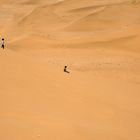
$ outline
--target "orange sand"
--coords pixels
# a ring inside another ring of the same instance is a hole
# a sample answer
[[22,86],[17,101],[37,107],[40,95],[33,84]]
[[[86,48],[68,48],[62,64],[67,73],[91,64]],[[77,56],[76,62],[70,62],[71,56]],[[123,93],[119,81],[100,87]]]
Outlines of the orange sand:
[[[140,0],[37,0],[22,0],[18,1],[14,0],[0,0],[0,36],[5,38],[6,48],[5,50],[0,49],[0,140],[140,140]],[[66,64],[71,74],[63,73],[63,68]]]

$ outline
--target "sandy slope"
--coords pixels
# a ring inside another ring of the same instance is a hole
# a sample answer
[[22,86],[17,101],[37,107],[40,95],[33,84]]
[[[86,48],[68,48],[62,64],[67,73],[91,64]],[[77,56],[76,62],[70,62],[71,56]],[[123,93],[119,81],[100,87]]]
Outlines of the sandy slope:
[[[6,40],[6,50],[0,49],[0,140],[67,140],[132,140],[140,140],[140,54],[140,40],[140,14],[140,0],[134,0],[66,0],[62,1],[54,0],[22,0],[18,1],[12,0],[0,0],[0,30],[1,36],[4,36]],[[64,65],[67,65],[71,73],[69,74],[63,72]]]

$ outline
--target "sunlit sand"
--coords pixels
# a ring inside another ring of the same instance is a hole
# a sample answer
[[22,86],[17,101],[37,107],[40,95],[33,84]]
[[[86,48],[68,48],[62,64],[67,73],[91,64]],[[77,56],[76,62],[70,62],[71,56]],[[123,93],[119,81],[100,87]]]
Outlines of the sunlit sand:
[[[0,48],[0,140],[140,140],[140,0],[22,0],[18,1],[14,0],[0,0],[0,36],[5,38],[5,49]],[[68,71],[71,73],[64,72],[64,66],[68,66]]]

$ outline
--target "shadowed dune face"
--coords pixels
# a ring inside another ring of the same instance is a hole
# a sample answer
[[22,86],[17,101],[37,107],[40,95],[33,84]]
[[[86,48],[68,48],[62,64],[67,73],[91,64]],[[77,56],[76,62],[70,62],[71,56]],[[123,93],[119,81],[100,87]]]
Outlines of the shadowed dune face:
[[[98,9],[94,12],[81,19],[80,19],[68,27],[68,30],[77,31],[86,31],[107,30],[107,29],[109,30],[117,28],[123,28],[135,25],[135,24],[139,24],[139,20],[140,18],[138,13],[140,12],[140,7],[135,7],[128,5],[121,5],[123,6],[117,5],[118,6],[114,5],[116,6],[111,6],[99,8],[99,11]],[[134,11],[135,15],[135,16],[132,14]],[[82,26],[77,26],[80,24]],[[88,23],[92,23],[93,24],[88,24]]]
[[[8,38],[9,42],[16,43],[19,41],[29,40],[30,37],[35,39],[35,43],[37,38],[39,39],[44,39],[45,44],[49,44],[57,45],[58,43],[63,44],[71,44],[73,39],[77,45],[84,42],[89,43],[116,40],[114,39],[125,38],[131,36],[139,36],[139,22],[140,18],[139,15],[140,9],[140,5],[138,0],[120,0],[106,1],[98,0],[100,1],[92,0],[85,0],[79,1],[68,0],[62,1],[55,0],[51,1],[50,0],[44,1],[46,0],[36,1],[28,0],[16,1],[12,0],[7,2],[5,1],[1,2],[1,10],[0,18],[1,16],[0,27],[1,34],[6,34],[4,35]],[[40,45],[44,46],[44,43],[40,44]],[[18,37],[20,39],[14,39]]]
[[[0,0],[0,36],[5,38],[5,50],[0,49],[0,140],[78,140],[140,140],[140,46],[140,0],[19,0]],[[64,66],[68,66],[67,69],[70,73],[64,73]]]

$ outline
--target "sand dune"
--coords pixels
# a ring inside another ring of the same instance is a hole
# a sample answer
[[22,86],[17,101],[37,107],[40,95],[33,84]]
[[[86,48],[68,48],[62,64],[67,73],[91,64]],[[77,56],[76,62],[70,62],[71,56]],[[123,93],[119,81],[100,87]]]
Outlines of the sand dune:
[[[38,0],[22,0],[18,1],[14,0],[0,0],[0,35],[5,38],[6,47],[5,50],[0,49],[0,140],[67,140],[131,140],[139,140],[140,138],[140,55],[140,1],[138,0]],[[70,74],[64,73],[63,69],[65,65],[68,65],[68,70]]]
[[[69,27],[69,30],[80,30],[84,31],[91,30],[98,30],[111,29],[111,27],[115,28],[116,27],[127,26],[131,26],[133,24],[138,23],[139,19],[139,7],[133,8],[132,6],[128,5],[124,4],[126,5],[113,6],[105,8],[102,12],[102,10],[98,10],[98,11],[85,17],[79,21],[75,23]],[[132,11],[133,13],[135,10],[135,16],[131,15]],[[94,24],[88,24],[89,22]],[[77,25],[81,24],[80,25],[80,26]],[[123,14],[122,12],[123,9]],[[129,8],[129,12],[128,10]],[[130,19],[131,17],[131,21]]]

